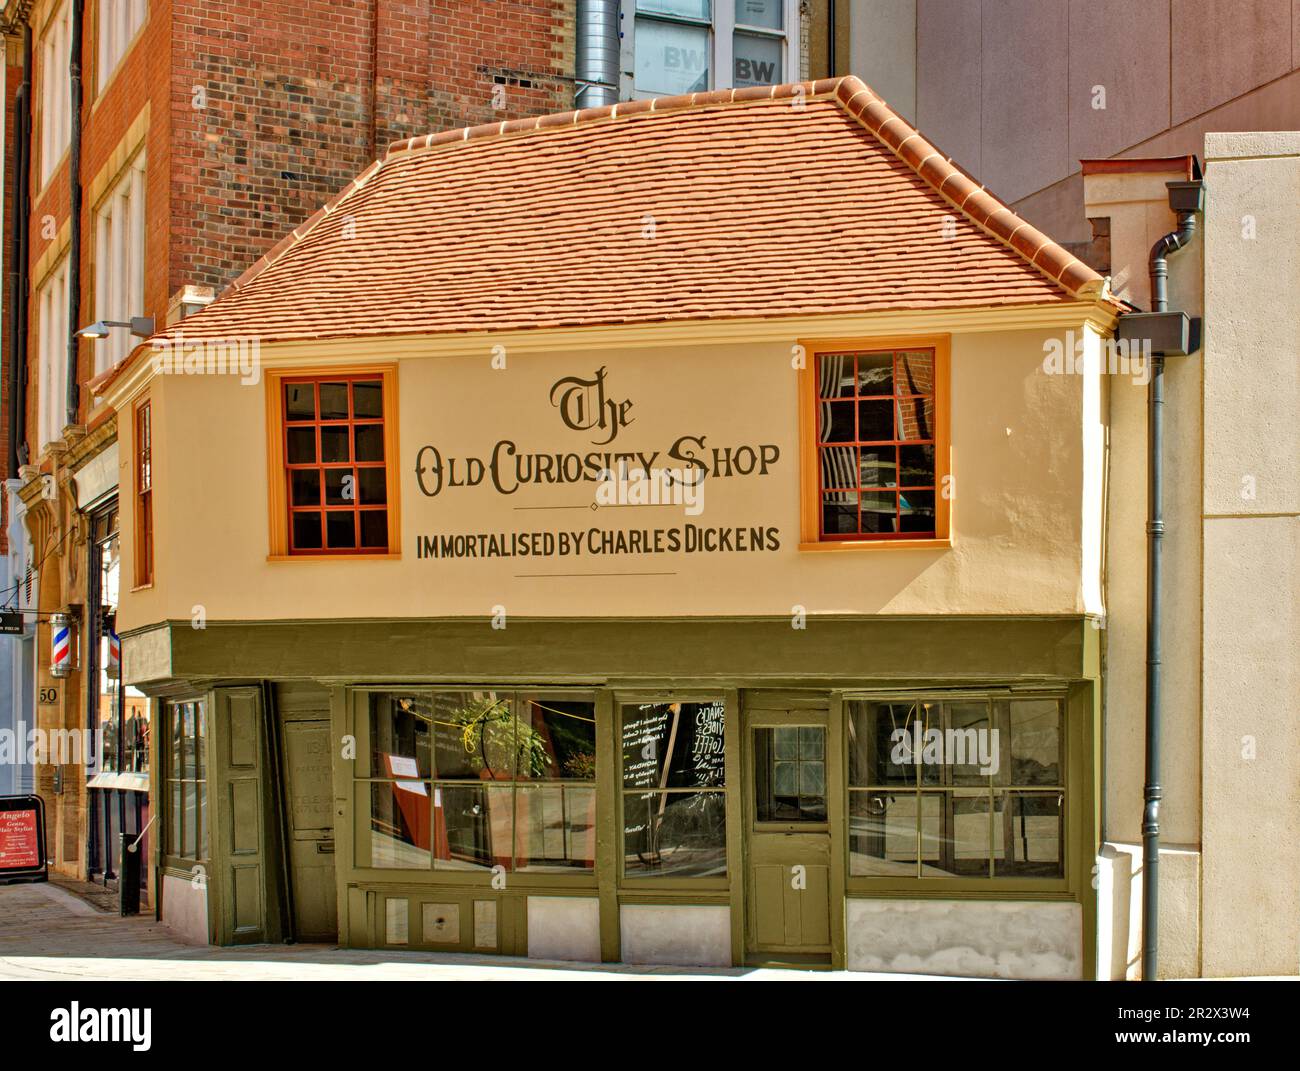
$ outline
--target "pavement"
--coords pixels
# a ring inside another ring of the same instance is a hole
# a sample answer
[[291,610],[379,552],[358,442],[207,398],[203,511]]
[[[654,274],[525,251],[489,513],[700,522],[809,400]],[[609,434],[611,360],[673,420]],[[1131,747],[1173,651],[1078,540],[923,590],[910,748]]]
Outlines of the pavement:
[[187,945],[149,914],[127,917],[103,910],[53,883],[0,886],[0,980],[302,980],[558,980],[591,981],[670,980],[815,981],[922,978],[918,976],[746,968],[701,969],[610,964],[590,965],[504,957],[485,957],[463,954],[350,949],[315,944],[206,947]]

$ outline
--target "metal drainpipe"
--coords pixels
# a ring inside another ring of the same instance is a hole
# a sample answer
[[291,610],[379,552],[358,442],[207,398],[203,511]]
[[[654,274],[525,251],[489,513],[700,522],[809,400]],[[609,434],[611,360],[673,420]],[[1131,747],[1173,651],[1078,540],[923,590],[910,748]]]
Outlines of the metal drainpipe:
[[836,5],[835,0],[827,0],[827,16],[828,26],[827,49],[827,77],[834,78],[836,73]]
[[27,304],[29,284],[27,259],[29,214],[28,195],[31,125],[30,113],[32,38],[30,25],[24,22],[22,27],[23,45],[23,75],[15,102],[16,148],[9,290],[9,336],[10,340],[8,478],[17,478],[19,466],[26,463]]
[[579,0],[577,10],[577,29],[575,47],[575,108],[600,107],[617,103],[619,94],[620,64],[619,0]]
[[[1159,807],[1163,794],[1161,779],[1161,690],[1162,546],[1165,530],[1163,518],[1164,352],[1152,355],[1152,376],[1149,390],[1148,499],[1147,669],[1145,727],[1146,741],[1143,825],[1143,921],[1142,980],[1156,981],[1158,965],[1159,875]],[[1180,211],[1178,229],[1160,238],[1150,250],[1149,267],[1153,314],[1168,313],[1168,256],[1186,246],[1196,233],[1195,211]]]
[[70,55],[69,62],[71,126],[69,162],[70,216],[69,292],[68,303],[69,338],[67,348],[66,425],[76,425],[79,419],[78,349],[80,324],[81,244],[81,215],[82,199],[81,178],[82,26],[84,19],[84,0],[73,0]]

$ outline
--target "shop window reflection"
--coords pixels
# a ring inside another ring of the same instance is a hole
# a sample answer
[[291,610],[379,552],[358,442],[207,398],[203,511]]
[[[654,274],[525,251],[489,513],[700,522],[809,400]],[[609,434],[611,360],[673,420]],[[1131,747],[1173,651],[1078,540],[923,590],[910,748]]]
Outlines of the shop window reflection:
[[499,866],[507,870],[566,872],[592,870],[595,862],[595,710],[593,701],[488,691],[443,691],[408,694],[372,693],[370,699],[369,866],[394,869],[485,870]]

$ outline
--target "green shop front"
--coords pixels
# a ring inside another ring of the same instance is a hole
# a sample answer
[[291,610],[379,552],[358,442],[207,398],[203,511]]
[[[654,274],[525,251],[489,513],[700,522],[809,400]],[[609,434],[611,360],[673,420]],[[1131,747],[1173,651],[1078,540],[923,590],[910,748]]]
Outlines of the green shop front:
[[[203,913],[208,941],[336,941],[352,947],[492,953],[546,959],[697,966],[767,965],[1009,977],[1085,978],[1093,970],[1095,937],[1091,876],[1095,838],[1096,630],[1079,618],[886,619],[844,616],[791,625],[789,618],[515,620],[495,631],[488,620],[167,624],[132,637],[139,663],[165,654],[171,677],[151,687],[162,711],[167,833],[159,856],[162,917],[183,928]],[[234,663],[254,672],[237,680],[221,672]]]

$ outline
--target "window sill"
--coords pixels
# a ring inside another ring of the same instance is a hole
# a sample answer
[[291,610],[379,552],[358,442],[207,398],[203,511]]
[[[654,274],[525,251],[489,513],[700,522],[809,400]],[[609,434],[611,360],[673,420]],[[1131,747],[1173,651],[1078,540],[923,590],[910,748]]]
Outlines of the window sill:
[[950,549],[952,545],[952,537],[938,538],[888,540],[834,540],[818,542],[799,542],[798,550],[815,552],[830,551],[880,550],[899,549],[917,549],[940,550]]
[[345,553],[337,554],[270,554],[265,558],[269,562],[328,562],[351,561],[386,561],[401,560],[401,552],[392,552],[381,554],[367,554],[363,553],[349,554]]
[[153,581],[149,581],[149,582],[135,586],[130,589],[131,593],[133,594],[150,590],[155,586]]

